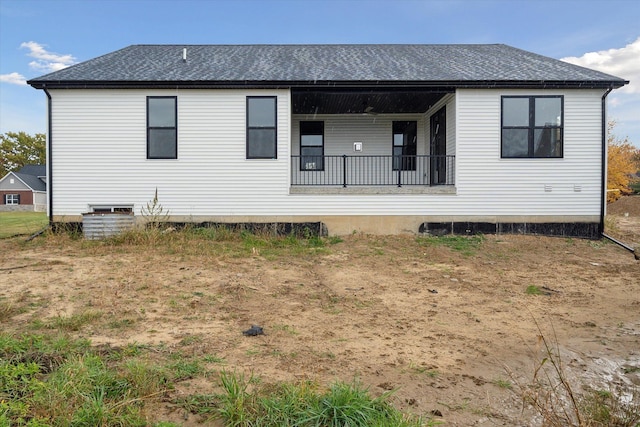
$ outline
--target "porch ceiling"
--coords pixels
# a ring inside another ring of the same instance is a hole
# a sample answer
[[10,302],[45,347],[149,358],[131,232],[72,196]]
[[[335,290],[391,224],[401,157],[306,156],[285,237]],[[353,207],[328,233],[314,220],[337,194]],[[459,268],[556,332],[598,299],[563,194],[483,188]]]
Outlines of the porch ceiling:
[[298,90],[292,89],[293,114],[350,114],[423,113],[449,92],[417,91],[327,91]]

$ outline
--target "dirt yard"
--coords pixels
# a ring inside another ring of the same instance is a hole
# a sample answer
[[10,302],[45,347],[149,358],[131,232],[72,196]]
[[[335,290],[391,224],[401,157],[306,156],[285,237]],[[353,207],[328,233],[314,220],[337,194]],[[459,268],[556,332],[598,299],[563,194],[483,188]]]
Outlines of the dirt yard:
[[[23,239],[0,239],[0,301],[27,305],[28,309],[0,325],[5,332],[26,332],[55,318],[93,313],[93,317],[72,334],[90,339],[96,345],[120,346],[134,342],[192,357],[210,355],[208,370],[235,370],[258,376],[264,383],[310,379],[324,383],[359,380],[375,395],[397,389],[390,402],[403,411],[428,416],[452,426],[493,425],[520,426],[536,425],[540,421],[533,411],[522,407],[516,382],[525,384],[542,358],[539,334],[559,345],[562,360],[577,390],[584,385],[605,389],[617,385],[640,386],[640,262],[629,252],[610,242],[528,236],[486,236],[477,247],[469,246],[460,251],[411,236],[352,236],[315,250],[295,252],[243,245],[238,250],[185,248],[178,250],[140,245],[114,245],[48,237],[25,244]],[[637,204],[617,211],[615,205],[610,208],[617,236],[636,246],[640,240],[640,198],[632,200]],[[186,426],[200,425],[200,418],[164,401],[154,411],[161,419],[178,421]],[[216,375],[178,383],[173,396],[216,391]],[[241,333],[252,325],[262,325],[266,334],[249,338]],[[537,296],[526,291],[533,285],[543,292]]]

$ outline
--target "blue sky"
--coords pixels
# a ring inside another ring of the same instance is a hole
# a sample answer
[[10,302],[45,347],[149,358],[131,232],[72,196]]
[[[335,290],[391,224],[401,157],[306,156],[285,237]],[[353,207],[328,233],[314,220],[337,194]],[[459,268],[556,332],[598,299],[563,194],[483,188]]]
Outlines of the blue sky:
[[44,132],[46,128],[45,94],[24,84],[24,80],[134,44],[217,44],[372,43],[502,43],[558,59],[568,58],[572,62],[631,80],[631,84],[609,95],[609,118],[617,121],[615,135],[628,138],[640,148],[640,0],[379,0],[272,0],[0,0],[0,133],[11,131]]

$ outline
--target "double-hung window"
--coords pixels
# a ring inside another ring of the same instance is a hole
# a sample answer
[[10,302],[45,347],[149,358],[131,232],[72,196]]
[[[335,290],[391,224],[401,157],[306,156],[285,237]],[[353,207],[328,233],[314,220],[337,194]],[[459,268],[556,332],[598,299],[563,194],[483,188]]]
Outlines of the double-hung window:
[[18,194],[6,194],[5,197],[5,204],[8,205],[19,205],[20,203],[20,195]]
[[393,121],[392,125],[393,153],[393,170],[416,171],[417,136],[417,121]]
[[300,169],[310,171],[324,171],[324,122],[320,121],[302,121],[300,124]]
[[173,96],[151,97],[147,97],[147,159],[177,159],[177,97]]
[[247,98],[247,105],[246,114],[247,118],[246,145],[246,159],[277,159],[277,136],[276,97],[272,96],[250,97]]
[[501,158],[563,158],[563,96],[502,96],[502,119]]

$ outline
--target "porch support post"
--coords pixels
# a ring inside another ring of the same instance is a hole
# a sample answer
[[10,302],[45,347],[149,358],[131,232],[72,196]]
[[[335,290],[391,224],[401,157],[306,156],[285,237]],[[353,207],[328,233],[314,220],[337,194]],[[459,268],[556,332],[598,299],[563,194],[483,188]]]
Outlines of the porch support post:
[[342,158],[343,160],[343,188],[346,188],[347,186],[346,182],[347,172],[346,166],[347,164],[346,160],[347,158],[346,154],[343,154]]

